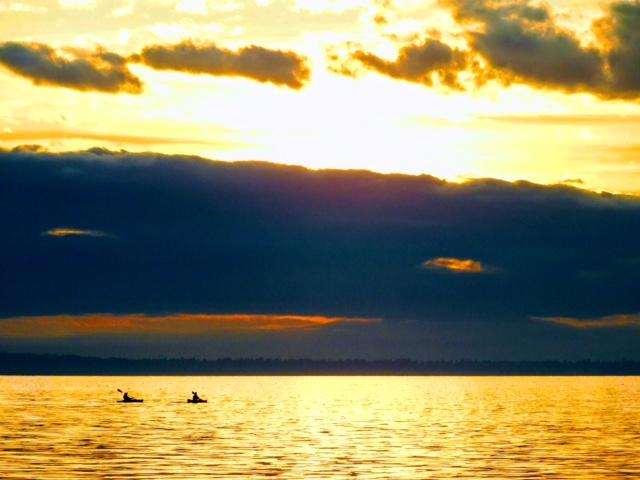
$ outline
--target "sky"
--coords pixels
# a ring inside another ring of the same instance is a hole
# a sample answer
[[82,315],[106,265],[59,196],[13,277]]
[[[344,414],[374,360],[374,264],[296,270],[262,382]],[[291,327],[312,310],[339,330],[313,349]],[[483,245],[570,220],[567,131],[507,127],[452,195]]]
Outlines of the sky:
[[133,356],[266,356],[332,358],[501,359],[640,359],[640,261],[635,240],[640,232],[640,141],[640,3],[634,1],[394,0],[131,0],[0,1],[0,213],[5,227],[0,239],[0,346],[1,350]]
[[452,180],[488,177],[546,183],[572,181],[591,189],[637,194],[640,167],[637,163],[640,88],[637,3],[563,0],[541,3],[518,0],[343,0],[62,0],[58,1],[4,0],[0,2],[0,97],[2,103],[0,141],[5,147],[34,142],[59,152],[96,146],[192,154],[220,160],[261,160],[320,168],[356,168],[395,173],[425,173]]

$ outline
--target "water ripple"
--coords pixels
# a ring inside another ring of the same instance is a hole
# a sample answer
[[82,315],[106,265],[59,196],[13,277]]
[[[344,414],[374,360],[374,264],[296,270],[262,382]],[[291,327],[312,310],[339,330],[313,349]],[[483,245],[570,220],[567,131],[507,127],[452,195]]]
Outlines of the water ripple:
[[[0,479],[134,479],[181,478],[375,479],[528,479],[567,479],[640,478],[640,461],[637,454],[640,443],[640,378],[389,377],[0,377]],[[144,404],[118,404],[116,388],[126,388],[145,398]],[[184,400],[193,389],[210,399],[208,404],[190,405]]]

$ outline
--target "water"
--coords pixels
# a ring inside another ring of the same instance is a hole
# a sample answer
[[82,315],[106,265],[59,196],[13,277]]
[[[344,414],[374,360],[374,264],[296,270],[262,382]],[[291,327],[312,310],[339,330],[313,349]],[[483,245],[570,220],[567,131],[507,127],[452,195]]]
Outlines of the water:
[[[640,378],[533,377],[0,377],[0,479],[51,479],[266,478],[305,479],[309,478],[420,479],[546,478],[565,479],[640,478]],[[119,387],[144,398],[144,404],[117,404]],[[195,405],[185,403],[193,389],[210,403]]]

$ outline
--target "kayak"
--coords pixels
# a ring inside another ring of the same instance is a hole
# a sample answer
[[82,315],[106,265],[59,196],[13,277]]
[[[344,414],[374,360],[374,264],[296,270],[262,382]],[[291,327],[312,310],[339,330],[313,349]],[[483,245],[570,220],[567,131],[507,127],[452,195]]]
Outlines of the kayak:
[[121,400],[117,402],[119,403],[141,403],[145,400],[141,399],[132,399],[130,400]]
[[189,399],[188,398],[187,403],[207,403],[207,400],[197,400]]

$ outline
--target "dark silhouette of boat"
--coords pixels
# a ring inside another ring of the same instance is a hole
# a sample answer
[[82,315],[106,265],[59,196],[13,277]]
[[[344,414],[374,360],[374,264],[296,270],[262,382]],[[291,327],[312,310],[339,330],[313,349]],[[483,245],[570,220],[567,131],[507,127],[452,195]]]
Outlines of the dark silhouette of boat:
[[207,400],[203,399],[198,396],[197,392],[193,391],[192,392],[192,398],[187,400],[187,403],[207,403]]
[[122,390],[118,388],[117,391],[121,393],[123,393],[123,399],[118,401],[118,403],[141,403],[145,400],[141,399],[137,399],[133,397],[130,397],[127,392],[123,392]]

